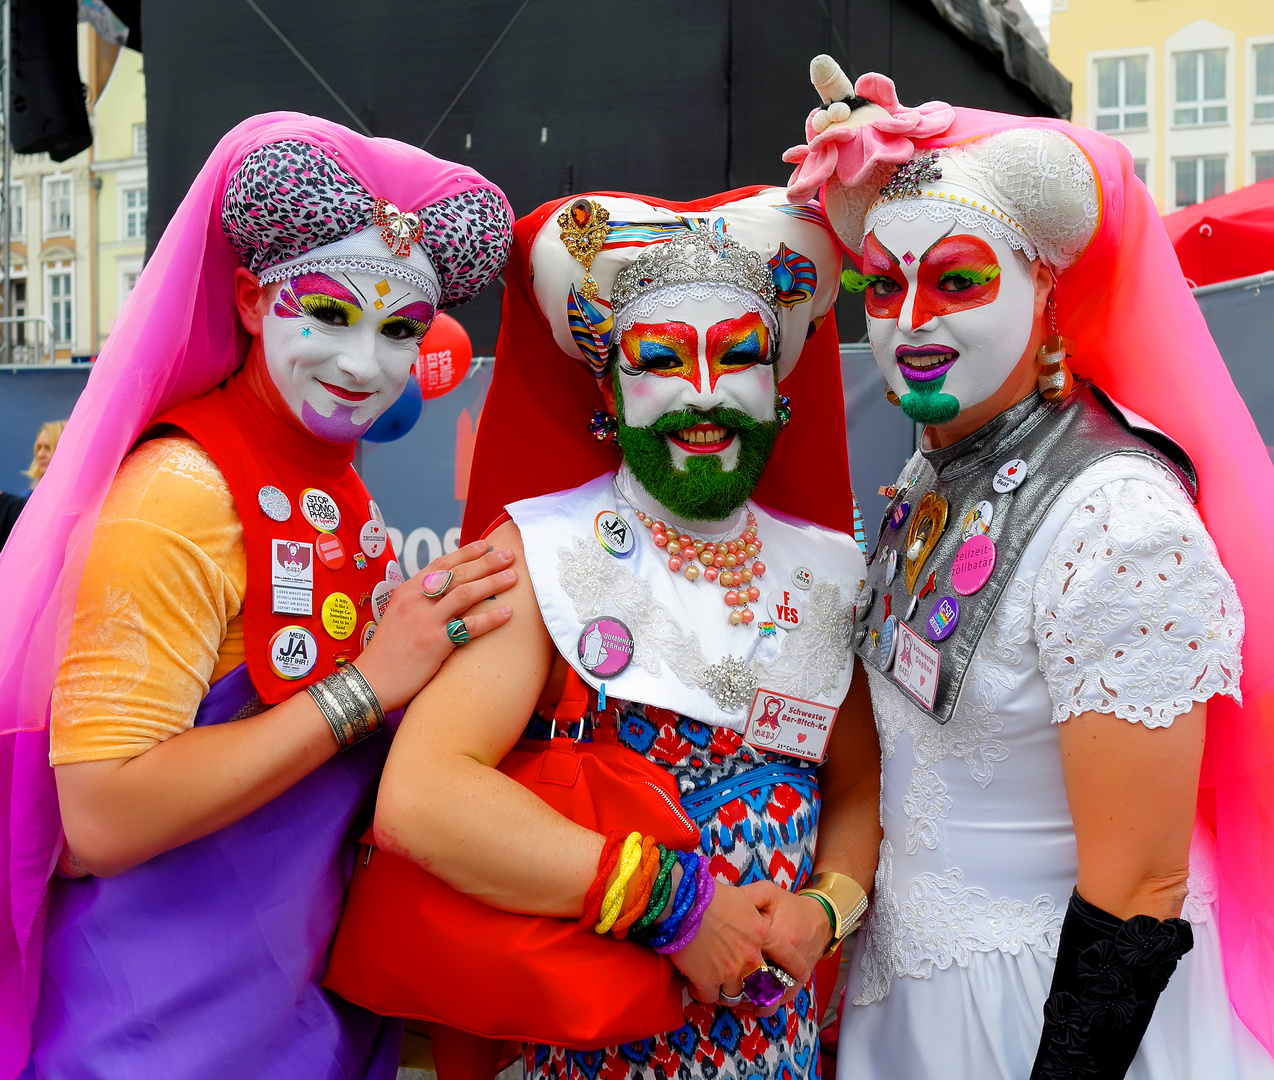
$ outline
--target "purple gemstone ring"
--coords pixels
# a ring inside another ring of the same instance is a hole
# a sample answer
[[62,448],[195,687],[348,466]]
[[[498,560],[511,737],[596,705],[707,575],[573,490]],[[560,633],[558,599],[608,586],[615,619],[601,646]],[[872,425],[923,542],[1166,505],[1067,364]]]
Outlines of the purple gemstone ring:
[[743,993],[757,1008],[768,1009],[777,1004],[788,989],[795,985],[795,980],[783,969],[763,964],[744,977],[742,985]]

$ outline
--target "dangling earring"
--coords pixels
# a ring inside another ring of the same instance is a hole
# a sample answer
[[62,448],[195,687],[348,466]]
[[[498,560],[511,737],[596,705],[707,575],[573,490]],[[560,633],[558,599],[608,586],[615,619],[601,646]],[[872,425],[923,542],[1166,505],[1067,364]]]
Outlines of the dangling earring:
[[1054,302],[1050,296],[1048,308],[1052,332],[1040,348],[1037,359],[1039,364],[1038,389],[1044,399],[1051,402],[1058,402],[1069,396],[1073,387],[1073,376],[1066,362],[1068,350],[1073,350],[1075,344],[1057,332]]
[[887,387],[885,396],[890,404],[896,407],[900,407],[900,398],[892,389]]
[[779,402],[776,414],[782,428],[786,428],[790,422],[792,414],[790,398],[787,396],[781,396]]
[[615,416],[603,410],[596,410],[588,423],[588,430],[598,442],[613,445],[617,442],[618,423]]

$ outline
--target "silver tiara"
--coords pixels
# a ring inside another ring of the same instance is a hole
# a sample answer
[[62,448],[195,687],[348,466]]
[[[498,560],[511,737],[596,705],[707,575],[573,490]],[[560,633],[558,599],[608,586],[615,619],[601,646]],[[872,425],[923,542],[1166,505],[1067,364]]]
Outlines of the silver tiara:
[[618,311],[638,297],[672,284],[713,282],[732,285],[758,295],[771,310],[777,314],[776,289],[770,269],[761,256],[725,234],[706,228],[699,228],[649,248],[617,275],[611,298],[612,308]]

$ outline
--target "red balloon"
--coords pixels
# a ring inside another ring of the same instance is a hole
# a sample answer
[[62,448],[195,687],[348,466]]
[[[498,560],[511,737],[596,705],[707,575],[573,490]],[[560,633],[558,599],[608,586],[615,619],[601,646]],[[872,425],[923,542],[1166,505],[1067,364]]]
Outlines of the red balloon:
[[441,396],[452,390],[465,378],[472,359],[472,345],[468,334],[456,319],[444,313],[439,313],[421,342],[415,370],[423,398],[427,400]]

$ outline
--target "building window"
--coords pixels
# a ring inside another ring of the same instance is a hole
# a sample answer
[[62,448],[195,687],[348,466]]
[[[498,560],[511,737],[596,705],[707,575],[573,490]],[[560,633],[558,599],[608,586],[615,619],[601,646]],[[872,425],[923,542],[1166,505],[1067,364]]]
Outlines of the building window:
[[144,156],[147,152],[147,126],[145,122],[132,125],[133,147],[133,156]]
[[1187,125],[1223,123],[1228,119],[1226,97],[1226,49],[1209,49],[1175,54],[1175,94],[1174,125]]
[[122,194],[123,202],[124,232],[124,238],[129,239],[144,238],[146,233],[147,203],[147,189],[143,187],[124,190]]
[[1148,159],[1135,159],[1133,163],[1133,170],[1135,175],[1144,185],[1147,181]]
[[47,234],[68,233],[72,230],[72,179],[68,178],[50,178],[45,180],[45,229]]
[[[25,280],[15,280],[12,284],[13,315],[18,318],[25,317],[27,309],[27,295],[26,290],[27,286]],[[26,345],[26,324],[22,322],[13,323],[14,330],[13,344]]]
[[1098,93],[1096,119],[1096,130],[1109,131],[1148,128],[1147,93],[1147,56],[1135,56],[1096,60],[1096,69]]
[[54,341],[60,345],[69,345],[73,339],[73,300],[72,275],[69,269],[56,269],[47,272],[46,286],[49,305],[49,315],[54,327]]
[[1253,119],[1258,120],[1274,120],[1274,43],[1266,43],[1253,46],[1253,62],[1255,79],[1254,92],[1254,108]]
[[1253,179],[1255,183],[1264,180],[1274,179],[1274,151],[1256,152],[1253,156]]
[[1210,156],[1204,157],[1179,159],[1175,160],[1176,208],[1182,208],[1225,193],[1225,168],[1226,160],[1224,156]]
[[15,183],[10,186],[10,224],[11,240],[18,242],[25,242],[25,186],[21,183]]

